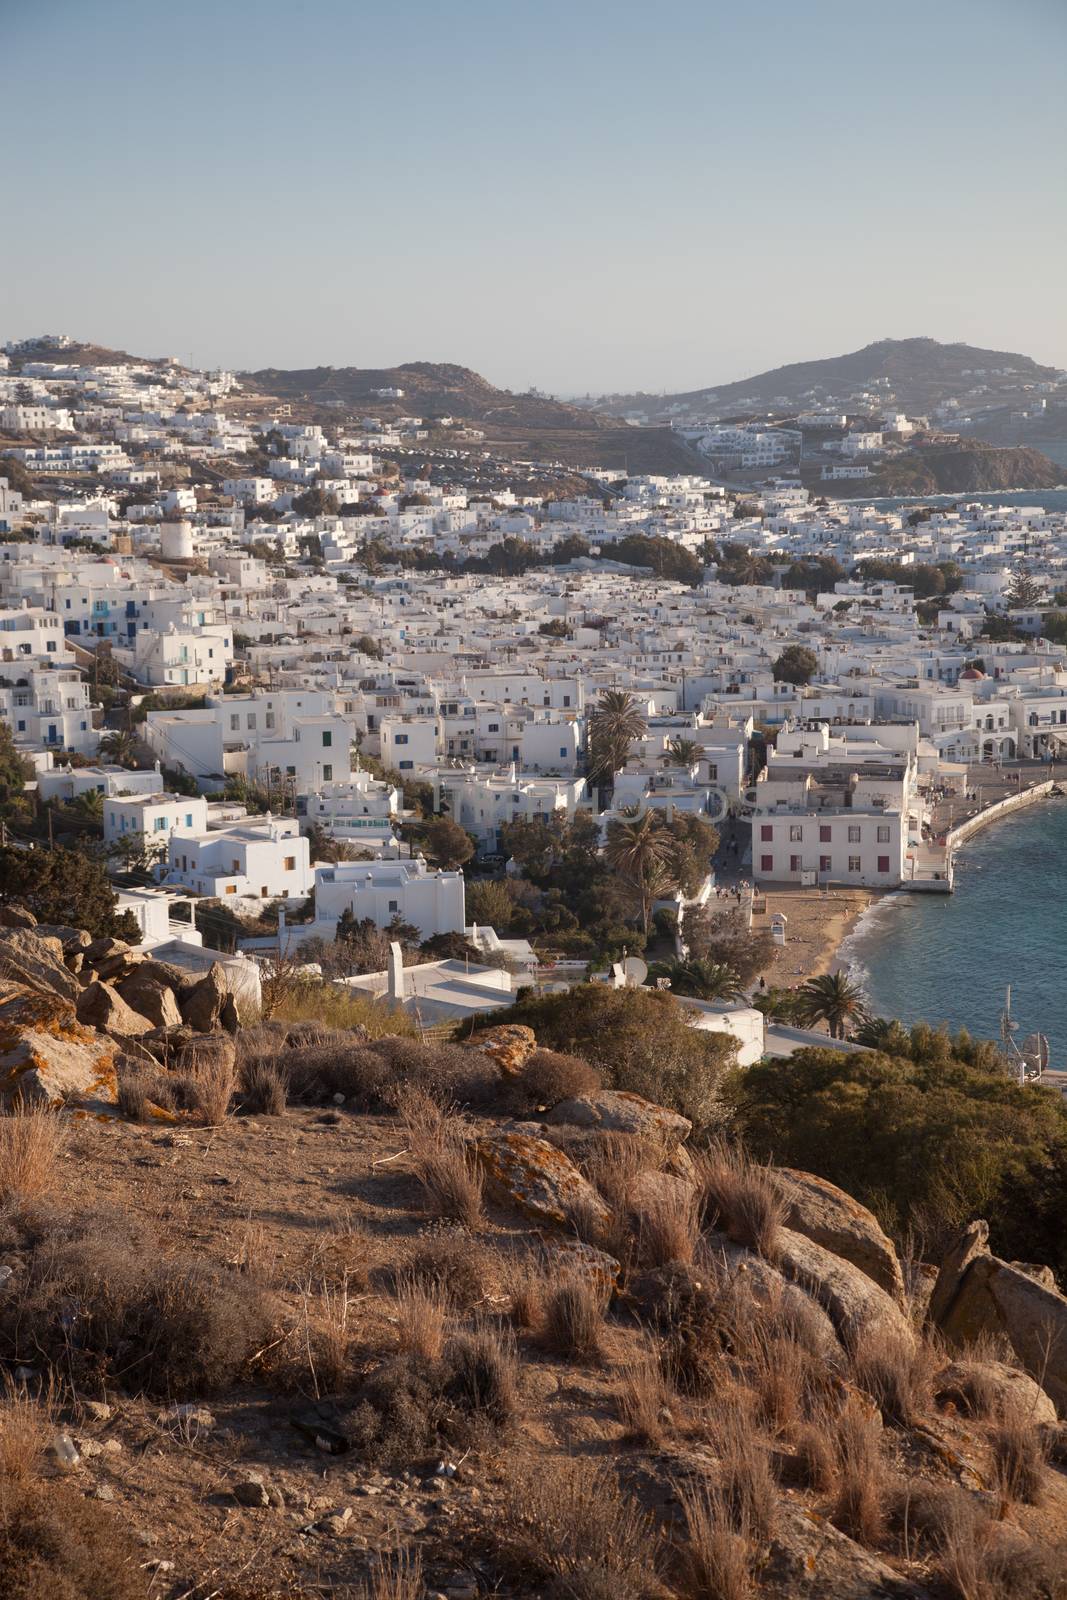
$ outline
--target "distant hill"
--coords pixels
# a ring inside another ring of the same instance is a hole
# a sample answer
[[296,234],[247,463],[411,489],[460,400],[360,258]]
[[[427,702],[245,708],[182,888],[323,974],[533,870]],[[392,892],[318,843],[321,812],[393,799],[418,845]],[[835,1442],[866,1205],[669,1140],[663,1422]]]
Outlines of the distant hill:
[[843,498],[945,494],[969,494],[1008,490],[1045,490],[1060,486],[1066,477],[1065,469],[1041,453],[1028,447],[998,448],[973,439],[912,449],[879,464],[868,480],[821,482],[816,469],[801,474],[812,492]]
[[885,339],[845,355],[782,366],[739,381],[672,395],[608,395],[592,402],[597,411],[617,416],[642,411],[650,420],[672,416],[805,407],[846,401],[869,391],[907,411],[922,412],[949,399],[984,389],[987,399],[1025,393],[1030,386],[1056,378],[1057,368],[1041,365],[1023,354],[990,350],[960,343],[942,344],[931,338]]

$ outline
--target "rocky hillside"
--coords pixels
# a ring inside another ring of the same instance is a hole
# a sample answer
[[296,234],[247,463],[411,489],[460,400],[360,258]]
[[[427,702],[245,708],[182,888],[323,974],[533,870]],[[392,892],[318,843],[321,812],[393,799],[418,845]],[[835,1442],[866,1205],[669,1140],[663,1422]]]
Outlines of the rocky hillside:
[[6,909],[0,935],[0,1365],[0,1593],[15,1600],[263,1600],[330,1595],[398,1600],[556,1597],[560,1600],[739,1600],[756,1593],[780,1600],[1002,1600],[1062,1594],[1066,1525],[1067,1304],[1047,1270],[994,1257],[978,1221],[936,1265],[903,1259],[870,1210],[806,1172],[756,1166],[664,1105],[614,1087],[583,1060],[539,1048],[528,1028],[505,1024],[460,1046],[281,1019],[294,997],[271,992],[271,1020],[242,1019],[218,967],[195,983],[150,956]]
[[790,364],[736,381],[682,393],[653,396],[637,394],[602,397],[595,402],[599,411],[618,416],[639,409],[654,417],[690,411],[703,415],[710,409],[724,415],[732,408],[803,407],[834,398],[840,401],[878,386],[887,398],[908,411],[921,412],[981,385],[994,397],[1026,393],[1026,386],[1055,377],[1057,370],[1021,354],[990,350],[961,343],[943,344],[929,338],[883,339],[842,356]]
[[816,470],[803,476],[808,487],[822,495],[852,497],[905,496],[935,494],[967,494],[1004,490],[1047,490],[1061,485],[1067,477],[1067,470],[1038,451],[1027,447],[997,448],[973,440],[941,445],[933,445],[906,451],[879,464],[871,477],[860,482],[822,482]]

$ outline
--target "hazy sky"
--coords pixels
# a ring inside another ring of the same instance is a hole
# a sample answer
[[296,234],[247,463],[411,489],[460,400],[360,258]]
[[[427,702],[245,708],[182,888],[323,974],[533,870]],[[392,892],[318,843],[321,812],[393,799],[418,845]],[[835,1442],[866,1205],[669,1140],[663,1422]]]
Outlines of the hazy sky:
[[461,362],[505,386],[566,392],[699,387],[790,361],[840,353],[881,337],[921,334],[1009,349],[1067,366],[1067,0],[542,0],[377,0],[0,0],[0,116],[6,153],[0,253],[0,339],[51,330],[147,353],[231,366],[389,365],[415,359]]

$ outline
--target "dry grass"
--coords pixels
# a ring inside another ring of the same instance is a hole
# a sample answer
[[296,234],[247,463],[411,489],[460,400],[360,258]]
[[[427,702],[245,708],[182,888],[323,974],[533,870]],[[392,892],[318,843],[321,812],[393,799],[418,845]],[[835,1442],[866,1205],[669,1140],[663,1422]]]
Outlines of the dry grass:
[[448,1374],[443,1388],[447,1399],[458,1406],[477,1424],[498,1429],[506,1425],[516,1413],[519,1382],[519,1365],[513,1337],[483,1323],[471,1332],[460,1333],[447,1343],[443,1364]]
[[421,1236],[406,1264],[406,1271],[415,1281],[440,1292],[452,1311],[470,1311],[485,1298],[490,1275],[490,1257],[485,1247],[462,1230],[454,1227],[440,1227]]
[[278,993],[270,992],[270,978],[264,985],[264,1015],[276,1020],[290,1023],[309,1022],[338,1031],[365,1030],[364,1037],[375,1039],[385,1036],[404,1035],[414,1039],[418,1037],[418,1029],[414,1021],[404,1013],[342,986],[302,977],[291,979],[288,974],[279,973],[276,985]]
[[417,1548],[406,1548],[384,1558],[374,1575],[357,1586],[353,1593],[353,1600],[422,1600],[425,1593],[421,1554]]
[[625,1213],[629,1207],[632,1190],[642,1171],[659,1164],[651,1159],[645,1141],[636,1136],[624,1134],[600,1134],[588,1156],[579,1163],[583,1173],[597,1189],[610,1209],[617,1215]]
[[862,1544],[873,1547],[882,1539],[886,1523],[888,1482],[887,1470],[882,1451],[881,1421],[853,1396],[845,1406],[838,1419],[835,1443],[837,1480],[833,1519],[843,1530]]
[[60,1163],[67,1146],[67,1131],[63,1119],[45,1108],[16,1106],[14,1110],[0,1116],[0,1204],[17,1206],[44,1196],[57,1187]]
[[660,1444],[669,1425],[669,1408],[670,1394],[659,1363],[650,1354],[629,1359],[619,1371],[616,1398],[619,1416],[625,1430],[626,1439],[655,1449]]
[[778,1252],[779,1236],[785,1213],[785,1203],[768,1170],[750,1162],[738,1152],[721,1143],[701,1153],[696,1162],[701,1226],[724,1232],[733,1242],[755,1250],[769,1260],[774,1260]]
[[1047,1447],[1042,1434],[1031,1418],[1020,1408],[1007,1407],[998,1421],[989,1426],[988,1437],[992,1480],[1003,1512],[1009,1506],[1019,1503],[1037,1505],[1043,1500],[1047,1475]]
[[191,1079],[195,1113],[205,1126],[217,1126],[223,1123],[229,1114],[237,1083],[236,1070],[233,1064],[223,1056],[214,1053],[201,1059],[192,1056],[189,1065],[189,1075]]
[[41,1397],[37,1397],[5,1375],[3,1387],[0,1391],[0,1487],[5,1482],[23,1483],[35,1477],[53,1429],[53,1407],[50,1390]]
[[602,1353],[602,1340],[604,1329],[604,1294],[585,1277],[574,1275],[549,1288],[544,1302],[544,1316],[541,1338],[547,1349],[561,1356],[580,1361],[597,1361]]
[[685,1516],[687,1539],[680,1556],[681,1591],[687,1600],[746,1600],[753,1592],[748,1530],[737,1526],[720,1492],[702,1484],[678,1484],[677,1494]]
[[767,1447],[756,1426],[744,1393],[725,1396],[712,1411],[709,1421],[709,1441],[720,1458],[719,1498],[735,1530],[759,1542],[765,1542],[774,1531],[778,1516],[778,1490]]
[[506,1271],[506,1285],[509,1298],[511,1319],[515,1326],[530,1331],[538,1331],[543,1327],[546,1297],[548,1286],[541,1263],[525,1255],[510,1262]]
[[663,1189],[638,1210],[636,1221],[636,1251],[638,1260],[643,1267],[664,1267],[672,1262],[690,1263],[693,1259],[699,1235],[699,1220],[695,1196],[681,1183],[668,1182]]
[[339,1284],[320,1283],[317,1290],[307,1293],[304,1304],[306,1337],[310,1371],[317,1398],[322,1392],[336,1394],[343,1389],[348,1373],[348,1362],[352,1339],[350,1328],[350,1299],[347,1281],[342,1280]]
[[435,1131],[411,1136],[411,1163],[413,1172],[422,1189],[426,1207],[434,1215],[459,1223],[474,1233],[483,1225],[483,1178],[462,1127],[456,1119],[444,1119]]
[[265,1224],[248,1216],[238,1234],[236,1251],[230,1263],[241,1273],[259,1285],[266,1286],[273,1283],[277,1266],[278,1251]]
[[825,1364],[794,1339],[775,1332],[772,1327],[754,1326],[751,1346],[747,1352],[746,1371],[756,1397],[757,1414],[761,1423],[777,1435],[792,1438],[811,1415],[825,1389]]
[[396,1324],[398,1348],[403,1352],[410,1353],[429,1360],[438,1360],[445,1343],[448,1309],[444,1291],[436,1285],[419,1280],[409,1274],[402,1274],[398,1280],[396,1290]]
[[938,1361],[937,1355],[925,1341],[912,1339],[906,1334],[883,1325],[869,1325],[861,1334],[852,1353],[851,1364],[852,1376],[858,1387],[874,1401],[886,1421],[904,1427],[912,1426],[930,1413],[933,1401],[933,1379]]
[[513,1484],[505,1524],[505,1542],[525,1585],[531,1577],[542,1581],[536,1592],[550,1592],[574,1600],[643,1600],[656,1590],[655,1576],[659,1561],[658,1544],[651,1519],[622,1490],[611,1473],[584,1460],[561,1457],[545,1464],[545,1469]]
[[836,1467],[833,1446],[833,1420],[825,1416],[821,1420],[799,1423],[793,1432],[790,1457],[792,1480],[797,1486],[807,1488],[821,1494],[829,1493],[834,1484]]
[[287,1102],[288,1077],[283,1064],[278,1058],[265,1056],[244,1062],[239,1075],[243,1109],[249,1112],[280,1117],[285,1111]]

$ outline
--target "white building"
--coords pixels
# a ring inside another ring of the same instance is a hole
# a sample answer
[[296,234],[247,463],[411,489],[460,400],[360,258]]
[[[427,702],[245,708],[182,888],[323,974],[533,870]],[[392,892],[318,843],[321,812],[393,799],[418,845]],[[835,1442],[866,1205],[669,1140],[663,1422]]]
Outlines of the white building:
[[216,829],[186,831],[182,824],[168,834],[168,860],[164,881],[209,898],[303,899],[309,895],[313,880],[307,839],[300,836],[296,819],[275,819],[268,814],[263,820],[250,818]]

